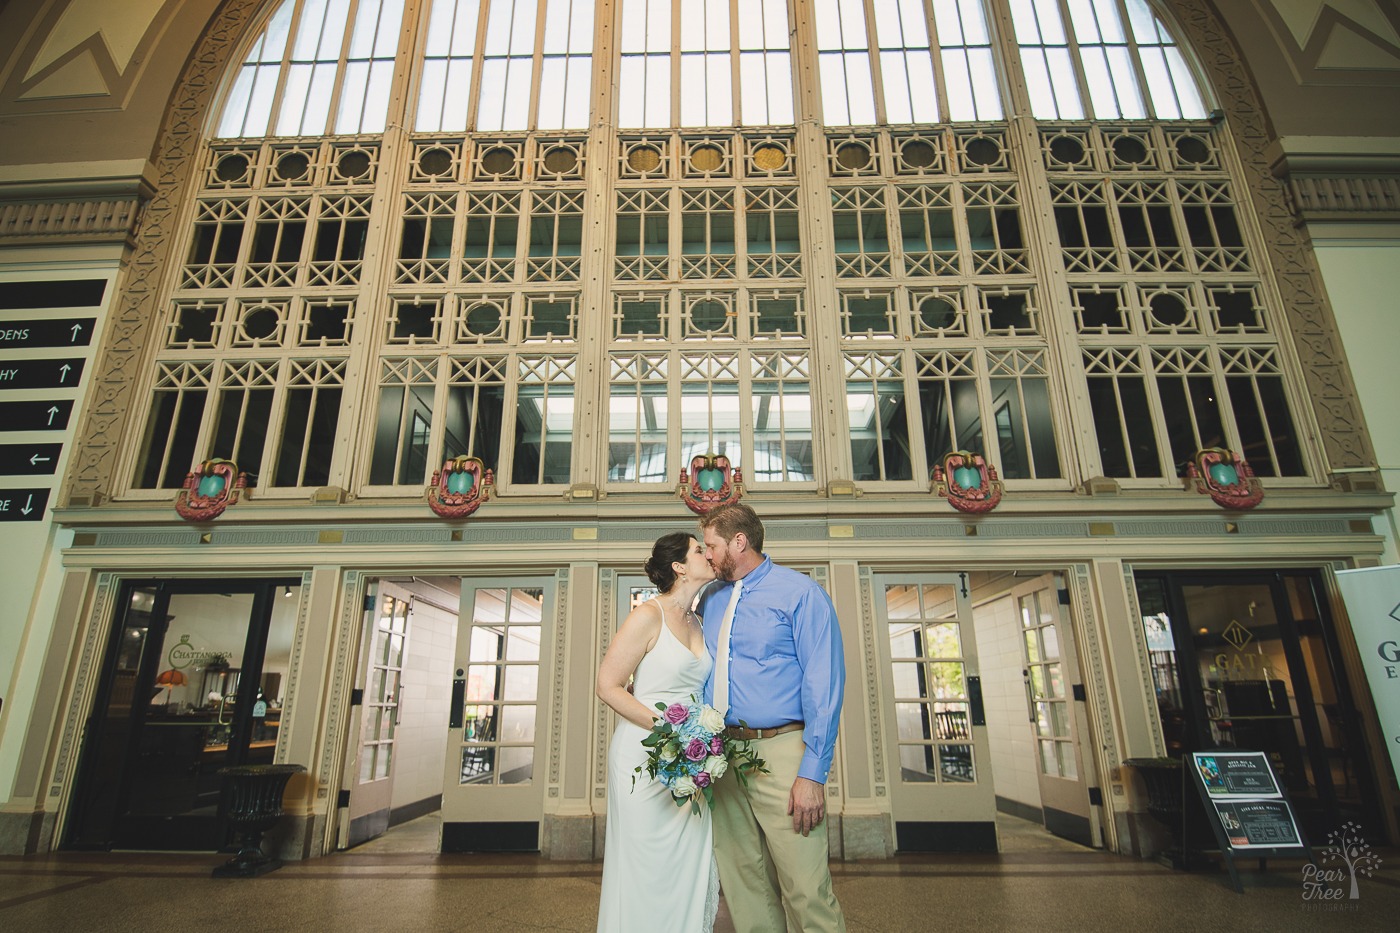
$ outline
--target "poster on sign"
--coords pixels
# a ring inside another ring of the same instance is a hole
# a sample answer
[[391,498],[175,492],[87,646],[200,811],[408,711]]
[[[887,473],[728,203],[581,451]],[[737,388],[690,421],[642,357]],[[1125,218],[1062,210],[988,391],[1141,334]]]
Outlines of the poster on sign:
[[1337,580],[1351,623],[1377,713],[1379,726],[1384,735],[1394,775],[1400,778],[1400,564],[1337,572]]

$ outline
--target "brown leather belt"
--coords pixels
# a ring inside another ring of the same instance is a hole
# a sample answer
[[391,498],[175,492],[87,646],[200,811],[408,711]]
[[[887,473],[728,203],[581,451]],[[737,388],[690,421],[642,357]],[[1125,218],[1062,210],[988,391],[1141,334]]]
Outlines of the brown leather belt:
[[804,722],[799,721],[786,723],[775,727],[757,729],[732,726],[726,727],[726,734],[732,738],[742,740],[750,740],[767,738],[789,732],[800,730],[804,728]]

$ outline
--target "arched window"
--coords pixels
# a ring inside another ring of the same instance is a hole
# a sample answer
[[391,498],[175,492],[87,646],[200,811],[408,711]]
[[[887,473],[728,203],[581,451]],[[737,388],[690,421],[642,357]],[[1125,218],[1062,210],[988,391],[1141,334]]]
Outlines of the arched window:
[[221,137],[296,136],[378,133],[384,130],[403,11],[403,0],[284,0],[250,49],[228,95],[216,134]]
[[1207,113],[1191,72],[1164,24],[1144,0],[1010,0],[1033,116],[1042,119],[1083,119],[1087,114],[1098,119],[1139,119],[1154,115],[1158,119],[1200,119]]

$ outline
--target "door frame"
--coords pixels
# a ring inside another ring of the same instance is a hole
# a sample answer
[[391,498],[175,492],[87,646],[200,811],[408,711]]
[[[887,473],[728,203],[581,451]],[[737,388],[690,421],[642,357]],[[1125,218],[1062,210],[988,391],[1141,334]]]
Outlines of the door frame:
[[[90,813],[89,787],[105,779],[97,748],[103,737],[101,718],[110,703],[116,680],[120,646],[134,593],[144,588],[156,591],[150,611],[152,621],[160,619],[161,648],[165,648],[171,596],[241,593],[253,596],[244,634],[243,659],[233,712],[225,766],[239,765],[247,759],[254,726],[253,708],[260,684],[277,589],[290,586],[301,592],[304,581],[301,577],[259,576],[215,578],[207,577],[158,577],[135,575],[113,580],[117,598],[107,619],[94,619],[93,624],[109,628],[99,660],[100,670],[90,701],[84,706],[82,740],[71,788],[63,805],[58,848],[73,850],[109,850],[120,846],[114,837],[103,842],[74,840]],[[130,798],[131,759],[142,737],[151,704],[133,701],[128,720],[130,724],[113,799],[113,828]],[[150,694],[162,659],[151,647],[156,625],[151,625],[142,647],[133,687],[132,699]],[[227,848],[235,833],[225,814],[228,805],[227,788],[221,790],[219,807],[209,834],[213,844],[210,849],[180,847],[192,851],[217,851]]]
[[1285,575],[1305,578],[1309,581],[1322,637],[1324,653],[1339,701],[1345,706],[1342,712],[1348,747],[1353,750],[1362,814],[1370,832],[1383,833],[1385,824],[1379,809],[1379,790],[1374,786],[1369,749],[1361,732],[1361,720],[1338,639],[1339,635],[1321,570],[1314,568],[1204,570],[1144,568],[1133,570],[1134,588],[1144,579],[1160,581],[1170,613],[1173,639],[1178,655],[1192,662],[1179,664],[1184,709],[1188,714],[1185,754],[1215,747],[1206,724],[1209,720],[1199,670],[1199,657],[1191,639],[1192,631],[1182,589],[1194,585],[1262,585],[1268,587],[1278,619],[1279,639],[1288,665],[1305,744],[1300,748],[1314,775],[1323,817],[1336,829],[1343,821],[1314,699],[1308,659],[1304,655],[1284,582]]

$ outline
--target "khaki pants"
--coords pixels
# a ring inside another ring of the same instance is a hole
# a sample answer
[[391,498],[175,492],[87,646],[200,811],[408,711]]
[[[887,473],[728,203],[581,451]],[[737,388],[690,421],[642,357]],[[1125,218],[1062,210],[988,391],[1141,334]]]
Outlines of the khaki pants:
[[765,760],[769,773],[750,776],[745,788],[735,775],[727,775],[715,785],[713,818],[716,856],[722,888],[737,933],[770,933],[818,931],[837,933],[846,929],[844,918],[833,892],[828,863],[827,820],[805,837],[793,831],[792,818],[787,811],[790,791],[805,750],[800,730],[751,742],[756,754]]

